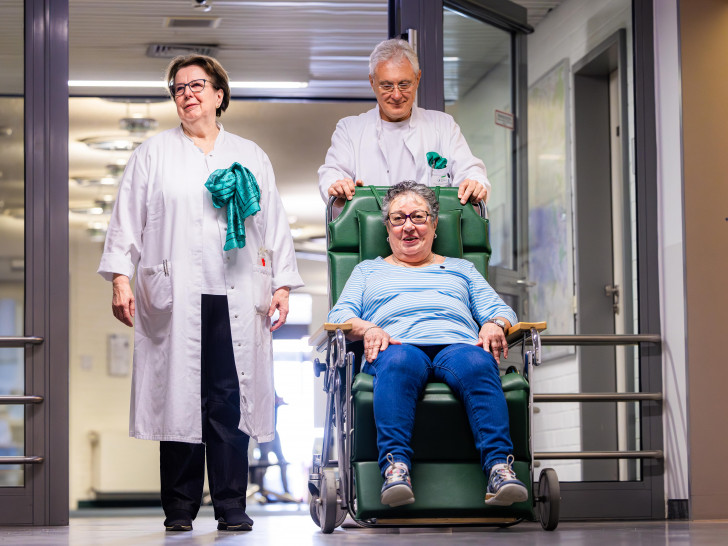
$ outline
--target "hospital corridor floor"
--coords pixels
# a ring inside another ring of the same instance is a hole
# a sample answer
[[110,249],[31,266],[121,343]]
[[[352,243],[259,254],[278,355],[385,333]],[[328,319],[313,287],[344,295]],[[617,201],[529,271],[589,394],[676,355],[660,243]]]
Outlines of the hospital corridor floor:
[[255,522],[252,532],[219,532],[210,507],[203,507],[191,532],[171,533],[164,530],[161,509],[91,509],[74,512],[67,527],[0,527],[0,545],[44,546],[49,545],[98,546],[181,546],[226,545],[239,544],[277,546],[339,545],[374,546],[403,545],[412,546],[477,544],[519,546],[564,545],[614,546],[621,545],[716,545],[728,543],[728,520],[715,521],[589,522],[561,522],[554,532],[545,532],[538,523],[525,522],[509,528],[471,527],[368,529],[346,525],[327,535],[322,534],[312,521],[306,504],[281,506],[254,507],[248,511]]

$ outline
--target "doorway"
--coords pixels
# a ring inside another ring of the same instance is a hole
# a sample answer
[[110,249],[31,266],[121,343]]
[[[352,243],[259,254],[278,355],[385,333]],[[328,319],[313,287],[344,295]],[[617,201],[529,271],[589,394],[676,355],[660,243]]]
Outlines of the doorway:
[[[627,104],[626,31],[620,30],[594,49],[574,66],[575,235],[577,320],[577,333],[622,334],[636,332],[634,320],[636,304],[633,285],[636,275],[633,253],[635,232],[630,193],[628,110]],[[622,402],[581,404],[581,430],[582,450],[639,450],[639,415],[637,404]],[[579,346],[580,392],[635,392],[639,382],[634,348],[621,346]],[[639,461],[589,460],[582,463],[583,481],[626,481],[639,479]]]

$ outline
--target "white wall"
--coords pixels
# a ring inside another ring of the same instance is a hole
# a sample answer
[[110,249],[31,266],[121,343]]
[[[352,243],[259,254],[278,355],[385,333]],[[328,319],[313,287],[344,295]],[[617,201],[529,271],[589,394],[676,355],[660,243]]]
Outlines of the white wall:
[[[111,434],[113,439],[128,436],[129,403],[131,380],[130,374],[125,377],[112,376],[108,374],[107,337],[113,333],[125,335],[133,342],[133,331],[116,320],[111,313],[111,286],[96,273],[102,250],[101,243],[90,243],[81,230],[72,230],[70,234],[69,264],[70,268],[70,333],[69,382],[70,419],[69,428],[70,463],[70,503],[73,510],[78,500],[94,499],[90,489],[99,486],[99,475],[93,476],[91,434],[96,433],[103,437]],[[134,482],[148,484],[143,490],[158,490],[158,458],[127,465],[140,462],[137,456],[140,450],[156,452],[156,442],[147,442],[127,438],[125,444],[117,443],[117,474]],[[106,452],[105,445],[98,450]]]
[[679,45],[678,10],[676,0],[654,2],[655,88],[657,136],[658,214],[661,334],[663,339],[663,390],[665,397],[663,422],[665,443],[665,491],[667,499],[688,499],[687,398],[685,276],[682,143]]
[[[627,32],[628,62],[627,71],[629,75],[627,87],[628,107],[633,111],[633,95],[631,43],[632,12],[630,0],[611,0],[586,2],[582,0],[567,0],[549,14],[536,28],[534,33],[528,36],[528,77],[529,87],[565,58],[571,67],[607,38],[623,27]],[[538,411],[534,416],[534,447],[535,451],[576,450],[581,449],[580,418],[579,404],[548,404],[538,405]],[[578,355],[547,362],[534,374],[533,384],[534,392],[540,393],[559,392],[579,392],[579,374]],[[564,462],[546,461],[542,466],[552,466],[558,471],[560,480],[581,480],[581,463],[577,461]],[[570,70],[568,81],[569,104],[573,105],[573,76]],[[572,149],[572,162],[569,166],[572,197],[574,189],[573,177],[574,169]],[[572,109],[569,125],[572,133],[567,140],[573,146],[573,130],[574,122]],[[631,138],[634,133],[632,117],[627,131]]]

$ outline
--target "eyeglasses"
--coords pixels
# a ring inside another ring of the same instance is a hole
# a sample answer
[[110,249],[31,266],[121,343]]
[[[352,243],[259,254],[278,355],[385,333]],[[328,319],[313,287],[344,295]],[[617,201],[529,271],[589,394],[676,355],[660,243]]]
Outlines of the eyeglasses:
[[402,81],[397,83],[385,82],[379,83],[378,86],[383,92],[388,93],[393,92],[395,87],[401,92],[405,92],[409,90],[413,87],[413,82],[409,81]]
[[190,91],[193,93],[201,93],[205,89],[205,85],[208,80],[204,79],[196,79],[184,84],[175,84],[170,85],[170,89],[175,97],[179,97],[185,93],[185,88],[189,87]]
[[388,215],[388,219],[391,225],[397,227],[404,225],[408,217],[413,225],[422,225],[426,223],[430,214],[428,212],[416,210],[409,214],[407,214],[396,212]]

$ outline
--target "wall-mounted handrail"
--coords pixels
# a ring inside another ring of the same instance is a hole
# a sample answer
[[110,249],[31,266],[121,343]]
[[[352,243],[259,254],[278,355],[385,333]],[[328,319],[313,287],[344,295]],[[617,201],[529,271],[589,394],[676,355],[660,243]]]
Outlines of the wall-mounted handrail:
[[646,343],[661,344],[661,337],[657,334],[583,334],[561,335],[545,335],[541,334],[541,341],[542,345],[561,346],[582,346],[605,345],[634,345],[642,343]]
[[664,399],[662,393],[656,393],[653,392],[649,393],[560,393],[534,394],[534,402],[620,402],[643,401],[660,401]]
[[28,464],[39,464],[44,462],[44,457],[38,456],[0,456],[0,465]]
[[23,347],[28,344],[33,345],[37,345],[43,343],[44,339],[43,337],[35,336],[0,336],[0,348],[4,348]]
[[[654,334],[576,334],[572,335],[540,335],[542,346],[603,346],[636,345],[644,343],[661,345],[661,336]],[[658,392],[634,393],[616,392],[614,393],[556,393],[532,394],[534,402],[636,402],[663,401],[663,394]],[[570,460],[619,459],[664,459],[664,454],[662,450],[636,450],[634,451],[580,451],[558,452],[535,452],[533,456],[534,460]]]
[[661,459],[665,456],[662,450],[646,450],[642,451],[591,451],[569,452],[538,452],[534,453],[534,459],[539,460],[548,460],[552,459],[567,460],[591,459]]

